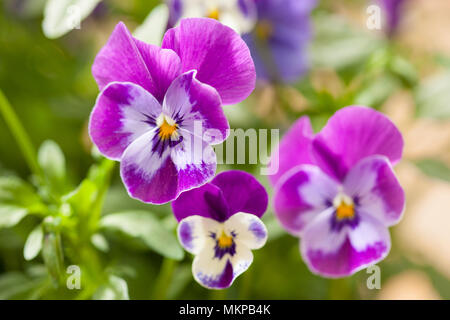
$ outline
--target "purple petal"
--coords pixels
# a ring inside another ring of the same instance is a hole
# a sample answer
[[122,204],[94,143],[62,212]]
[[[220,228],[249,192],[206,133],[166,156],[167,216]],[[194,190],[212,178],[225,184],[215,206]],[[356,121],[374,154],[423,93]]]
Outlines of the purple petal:
[[283,227],[289,232],[295,235],[299,235],[308,224],[331,205],[338,192],[338,187],[337,183],[322,172],[318,167],[309,165],[301,165],[294,168],[283,176],[278,183],[274,191],[274,204],[275,214]]
[[238,212],[243,212],[252,214],[261,217],[267,209],[268,201],[268,196],[266,191],[264,188],[251,174],[241,171],[231,170],[233,171],[226,171],[219,174],[210,182],[220,188],[229,207],[230,216]]
[[230,287],[233,282],[235,278],[233,274],[234,273],[233,266],[230,260],[226,259],[214,259],[214,255],[210,255],[210,252],[205,251],[200,254],[196,256],[194,260],[192,269],[194,277],[198,283],[205,287],[209,289],[224,289]]
[[101,90],[110,82],[131,82],[139,85],[148,91],[161,102],[168,87],[175,77],[181,73],[181,64],[178,56],[171,50],[165,50],[158,47],[144,43],[132,37],[125,25],[121,21],[115,28],[110,37],[106,45],[101,49],[96,58],[92,67],[92,72]]
[[91,114],[89,125],[89,131],[92,141],[98,148],[102,154],[111,159],[120,160],[125,149],[136,139],[146,132],[154,128],[156,124],[155,120],[161,112],[161,106],[155,98],[143,88],[133,83],[120,83],[114,82],[106,86],[97,99],[96,104]]
[[200,187],[182,193],[176,200],[172,202],[172,210],[177,220],[180,221],[190,216],[198,215],[204,217],[213,219],[219,221],[224,221],[228,219],[229,215],[229,209],[221,190],[216,186],[210,183],[208,183]]
[[396,224],[401,218],[405,205],[405,194],[399,182],[396,177],[391,165],[386,157],[382,156],[371,156],[360,161],[356,166],[351,169],[344,182],[344,192],[354,198],[358,199],[358,205],[362,211],[371,215],[387,227]]
[[200,138],[187,133],[183,133],[183,142],[178,144],[172,148],[170,156],[175,166],[178,173],[178,195],[180,193],[200,186],[211,180],[214,176],[216,169],[216,156],[212,147]]
[[390,249],[390,240],[389,233],[386,227],[370,216],[361,214],[359,224],[353,229],[342,228],[340,232],[330,232],[329,225],[329,219],[316,220],[306,229],[301,241],[301,252],[304,260],[308,265],[311,271],[315,273],[323,276],[335,278],[348,276],[373,264],[375,264],[385,258]]
[[205,18],[194,18],[190,19],[183,19],[178,27],[168,30],[163,39],[163,48],[168,48],[173,50],[177,53],[181,60],[183,72],[194,70],[198,70],[197,79],[215,88],[219,93],[224,104],[232,104],[240,102],[247,98],[253,90],[255,86],[255,71],[253,62],[248,48],[245,43],[238,34],[231,29],[214,20]]
[[281,178],[281,176],[294,167],[301,164],[310,164],[314,163],[311,159],[310,152],[311,143],[314,135],[309,118],[305,116],[297,120],[283,137],[278,148],[278,152],[273,153],[271,159],[271,165],[279,168],[277,173],[269,177],[272,186],[275,186],[276,182]]
[[211,144],[215,144],[220,143],[225,140],[229,132],[229,125],[222,109],[220,97],[215,89],[198,81],[195,77],[196,71],[189,71],[176,78],[170,86],[164,99],[163,106],[163,111],[173,119],[181,119],[180,127],[207,140]]
[[130,196],[145,202],[157,204],[165,203],[176,198],[180,192],[178,186],[178,173],[174,164],[169,156],[169,148],[162,154],[152,151],[155,141],[157,141],[157,131],[153,130],[143,135],[134,141],[125,151],[122,158],[120,169],[122,179]]
[[318,133],[313,141],[313,154],[318,164],[326,173],[340,181],[342,181],[350,169],[363,158],[373,155],[385,155],[394,165],[401,159],[403,146],[403,139],[401,134],[394,124],[383,114],[370,108],[358,106],[351,106],[342,109],[335,113],[329,120],[325,127]]

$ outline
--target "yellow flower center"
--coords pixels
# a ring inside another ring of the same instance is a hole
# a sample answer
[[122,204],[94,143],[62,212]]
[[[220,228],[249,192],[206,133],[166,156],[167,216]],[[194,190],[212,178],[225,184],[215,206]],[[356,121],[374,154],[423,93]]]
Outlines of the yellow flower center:
[[343,202],[337,207],[336,212],[336,216],[338,220],[348,219],[353,218],[355,214],[354,207],[352,204],[348,204],[344,202]]
[[178,127],[174,120],[162,114],[157,118],[157,123],[159,127],[159,135],[162,140],[166,140],[172,138],[173,136],[177,137],[177,129]]
[[218,239],[218,246],[221,248],[227,248],[231,247],[233,243],[233,239],[232,237],[227,235],[223,230],[222,232]]
[[354,204],[352,198],[349,197],[341,192],[336,197],[333,202],[333,206],[335,207],[336,211],[336,217],[338,220],[351,219],[355,216]]
[[271,24],[267,21],[263,21],[265,20],[258,22],[255,28],[255,32],[256,36],[259,40],[266,41],[269,39],[273,32],[273,28]]
[[209,9],[207,16],[207,17],[212,19],[219,20],[220,14],[220,12],[218,8],[214,8],[210,10]]

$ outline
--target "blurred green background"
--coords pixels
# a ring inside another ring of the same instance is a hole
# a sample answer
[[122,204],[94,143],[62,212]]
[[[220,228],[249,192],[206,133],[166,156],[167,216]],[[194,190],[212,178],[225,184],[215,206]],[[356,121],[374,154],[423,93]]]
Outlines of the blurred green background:
[[[287,234],[277,225],[270,206],[264,218],[270,233],[269,241],[263,249],[254,252],[255,259],[250,269],[237,279],[231,288],[223,291],[207,291],[194,281],[190,270],[192,257],[181,250],[174,237],[175,222],[169,205],[159,206],[145,205],[129,198],[119,177],[117,168],[94,153],[85,126],[99,90],[89,70],[97,52],[103,46],[116,23],[123,20],[131,30],[140,25],[159,1],[136,0],[128,1],[106,0],[76,29],[57,39],[49,39],[42,32],[44,0],[25,1],[0,0],[0,87],[39,153],[39,164],[44,172],[41,177],[30,169],[4,118],[0,116],[0,215],[13,208],[14,213],[0,221],[0,299],[226,299],[337,299],[450,298],[450,122],[450,4],[445,0],[407,0],[399,30],[393,38],[387,38],[381,31],[370,31],[365,26],[367,1],[321,1],[313,13],[314,36],[310,46],[311,70],[293,86],[260,84],[250,98],[238,106],[227,106],[226,111],[232,128],[279,128],[283,133],[301,114],[311,116],[315,130],[319,130],[336,110],[350,104],[363,104],[381,110],[390,116],[406,137],[405,159],[396,169],[407,194],[407,209],[404,220],[391,230],[393,245],[390,255],[381,264],[381,290],[368,290],[366,283],[369,274],[364,270],[349,278],[331,280],[312,275],[300,257],[297,239]],[[81,269],[81,289],[69,290],[66,284],[68,265],[79,265]],[[219,172],[232,168],[252,172],[271,192],[265,176],[259,176],[259,165],[219,165]],[[112,213],[122,213],[112,218],[105,218]],[[148,237],[153,232],[159,235],[155,238]]]

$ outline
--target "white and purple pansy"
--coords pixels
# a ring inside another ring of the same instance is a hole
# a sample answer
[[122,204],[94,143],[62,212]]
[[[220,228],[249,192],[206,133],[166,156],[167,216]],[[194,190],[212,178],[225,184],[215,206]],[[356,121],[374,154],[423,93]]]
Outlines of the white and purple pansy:
[[268,196],[263,186],[250,174],[240,171],[227,171],[219,174],[210,182],[199,188],[182,193],[179,198],[172,203],[173,212],[179,222],[178,231],[179,241],[186,250],[195,255],[192,267],[194,277],[198,283],[207,288],[214,289],[221,289],[228,288],[238,276],[248,269],[253,260],[252,250],[261,248],[267,240],[267,229],[260,219],[267,208]]
[[342,109],[332,116],[322,131],[315,136],[308,117],[301,117],[287,133],[280,142],[278,158],[274,157],[272,161],[279,161],[279,172],[271,177],[271,183],[275,186],[274,197],[275,215],[286,230],[301,239],[301,254],[311,271],[325,277],[342,277],[350,275],[385,258],[389,252],[391,244],[388,228],[400,221],[405,205],[405,194],[394,173],[392,166],[402,158],[403,140],[401,134],[392,122],[382,114],[366,107],[353,106]]
[[216,156],[211,146],[227,138],[229,126],[221,105],[241,102],[251,93],[255,84],[255,70],[248,48],[236,32],[216,21],[198,18],[182,20],[178,27],[168,30],[164,38],[162,48],[134,39],[122,22],[117,25],[109,40],[96,57],[92,70],[94,76],[101,90],[90,118],[89,129],[91,139],[105,157],[121,162],[121,177],[131,197],[150,203],[159,204],[173,200],[182,192],[202,185],[214,176],[216,168]]

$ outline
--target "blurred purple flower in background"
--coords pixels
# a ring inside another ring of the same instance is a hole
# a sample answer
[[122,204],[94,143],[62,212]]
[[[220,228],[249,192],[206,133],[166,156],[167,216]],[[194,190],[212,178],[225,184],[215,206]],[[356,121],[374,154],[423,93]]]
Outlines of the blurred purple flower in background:
[[215,19],[232,28],[239,33],[243,33],[251,31],[254,25],[256,18],[256,8],[253,0],[167,0],[166,2],[169,7],[169,17],[168,28],[175,26],[180,18],[202,17]]
[[403,144],[402,135],[395,126],[386,116],[369,108],[353,106],[344,108],[333,115],[320,133],[314,135],[308,117],[303,117],[298,120],[280,142],[279,161],[279,172],[271,177],[271,183],[275,186],[274,197],[275,214],[282,225],[287,231],[301,238],[301,255],[312,272],[329,277],[341,277],[350,275],[385,258],[390,251],[390,238],[388,227],[399,222],[405,206],[405,195],[391,167],[401,159]]
[[263,186],[250,174],[240,171],[227,171],[217,175],[211,182],[199,188],[185,192],[171,204],[176,218],[179,222],[178,231],[179,240],[185,249],[196,256],[193,262],[192,269],[195,280],[205,287],[212,289],[223,289],[229,287],[238,276],[248,269],[253,260],[252,250],[261,248],[267,240],[267,231],[265,225],[260,219],[266,210],[268,202],[268,196]]
[[387,35],[392,36],[396,31],[400,21],[402,8],[404,4],[405,0],[377,0],[382,9],[384,13],[384,26],[386,30]]
[[[130,195],[145,202],[160,204],[173,200],[182,192],[204,184],[214,176],[216,168],[216,157],[211,145],[226,140],[228,123],[220,105],[237,103],[245,99],[255,87],[255,71],[249,50],[238,34],[213,19],[195,19],[183,19],[179,26],[168,31],[164,36],[162,48],[142,42],[132,37],[123,22],[118,24],[107,43],[98,54],[92,68],[92,72],[101,90],[91,115],[89,127],[91,139],[104,156],[121,162],[121,177]],[[200,122],[202,130],[215,129],[216,137],[194,132],[194,121]]]
[[316,4],[316,0],[254,0],[257,7],[257,22],[253,32],[243,36],[251,51],[255,64],[258,78],[264,80],[276,82],[295,82],[306,71],[308,66],[307,53],[307,47],[311,36],[310,13]]

